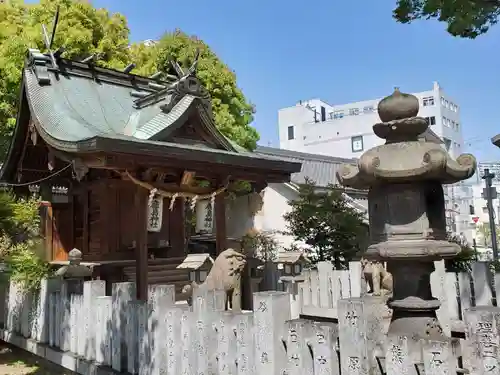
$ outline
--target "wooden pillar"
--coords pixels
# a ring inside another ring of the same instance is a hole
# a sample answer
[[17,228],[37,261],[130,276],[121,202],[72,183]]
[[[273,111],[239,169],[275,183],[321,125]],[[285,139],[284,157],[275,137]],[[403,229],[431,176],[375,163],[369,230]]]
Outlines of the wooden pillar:
[[83,248],[81,250],[85,256],[89,251],[89,231],[90,227],[89,222],[89,190],[85,187],[82,193],[83,195],[82,203],[83,207],[82,212],[83,216],[82,235]]
[[[171,255],[174,257],[180,257],[185,256],[185,202],[184,198],[177,198],[174,204],[173,210],[170,213],[170,218],[169,222],[170,228],[170,234]],[[165,202],[166,204],[170,205],[170,202]],[[167,205],[164,209],[168,209]]]
[[110,219],[112,214],[111,199],[111,195],[113,190],[104,180],[99,187],[97,193],[99,195],[100,213],[100,231],[99,235],[100,241],[100,253],[105,256],[109,253],[110,241],[113,232],[112,228],[112,224]]
[[217,255],[219,254],[227,248],[226,220],[226,209],[225,194],[221,193],[215,197],[215,219],[216,241],[216,245]]
[[45,258],[48,262],[54,260],[52,255],[53,249],[52,251],[53,243],[53,212],[51,202],[46,201],[42,201],[40,204],[40,211],[43,216],[42,221],[43,225],[42,230],[42,235],[44,239],[45,254]]
[[148,241],[147,222],[147,211],[148,191],[142,187],[138,186],[137,185],[135,195],[135,202],[134,207],[136,215],[136,245],[135,249],[136,255],[136,286],[137,298],[138,300],[147,301],[148,295],[148,246],[147,239]]
[[70,250],[76,247],[75,238],[75,200],[73,196],[72,195],[68,195],[69,203],[68,202],[69,208],[68,206],[69,214],[68,220],[70,223],[68,236],[69,244],[70,248],[68,249]]

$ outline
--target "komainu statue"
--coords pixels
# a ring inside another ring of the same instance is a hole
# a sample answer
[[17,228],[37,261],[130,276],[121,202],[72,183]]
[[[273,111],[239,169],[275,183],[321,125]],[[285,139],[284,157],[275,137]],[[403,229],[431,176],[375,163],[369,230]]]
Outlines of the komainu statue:
[[200,285],[194,282],[183,287],[182,292],[185,298],[190,299],[195,288],[205,287],[209,290],[224,290],[226,293],[226,301],[225,306],[226,310],[231,307],[233,311],[241,311],[241,277],[246,264],[246,257],[233,249],[229,248],[219,254],[216,259],[205,281]]
[[384,296],[392,294],[393,288],[393,279],[391,274],[386,270],[384,266],[381,262],[373,261],[368,260],[363,258],[361,261],[362,270],[362,274],[364,278],[370,289],[370,293],[375,296]]

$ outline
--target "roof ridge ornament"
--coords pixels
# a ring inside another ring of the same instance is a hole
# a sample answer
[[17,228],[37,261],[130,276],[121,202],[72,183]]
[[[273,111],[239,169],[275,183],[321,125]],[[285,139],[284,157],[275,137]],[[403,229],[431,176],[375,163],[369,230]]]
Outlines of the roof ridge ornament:
[[52,51],[52,47],[55,37],[60,11],[60,7],[58,4],[54,18],[52,31],[50,37],[50,39],[45,24],[42,24],[42,39],[47,50],[47,54],[43,54],[37,49],[29,49],[27,55],[27,65],[36,77],[40,85],[49,85],[51,82],[48,72],[49,65],[53,69],[58,69],[58,61],[65,51],[65,47],[59,47],[56,51]]
[[46,55],[41,53],[38,49],[29,49],[27,55],[27,67],[32,71],[40,85],[50,85],[51,81],[47,65],[50,64],[50,57]]
[[161,84],[155,83],[150,83],[148,87],[155,91],[149,93],[143,92],[131,91],[131,96],[137,97],[134,101],[134,106],[139,109],[158,102],[164,100],[168,97],[169,101],[160,108],[165,112],[170,112],[177,103],[186,95],[191,95],[201,100],[202,104],[212,118],[212,112],[210,96],[207,90],[201,83],[199,79],[196,75],[200,56],[200,49],[196,48],[194,59],[190,67],[186,71],[179,65],[177,61],[171,61],[170,63],[176,72],[177,76],[167,75],[170,78],[175,78],[175,80],[163,87],[163,81]]

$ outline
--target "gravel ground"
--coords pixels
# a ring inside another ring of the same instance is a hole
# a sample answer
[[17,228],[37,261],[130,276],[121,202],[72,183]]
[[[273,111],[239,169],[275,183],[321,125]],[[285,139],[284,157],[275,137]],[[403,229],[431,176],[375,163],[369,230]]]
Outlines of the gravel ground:
[[52,363],[35,356],[28,352],[11,346],[0,341],[0,375],[76,375],[76,374]]

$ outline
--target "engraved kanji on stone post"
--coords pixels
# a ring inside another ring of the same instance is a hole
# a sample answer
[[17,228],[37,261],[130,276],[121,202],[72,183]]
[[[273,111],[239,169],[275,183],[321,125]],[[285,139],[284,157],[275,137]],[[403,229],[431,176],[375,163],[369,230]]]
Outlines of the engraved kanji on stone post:
[[337,174],[341,185],[357,189],[368,190],[370,234],[371,244],[364,256],[371,260],[386,261],[388,270],[394,277],[393,295],[387,304],[394,310],[389,330],[389,335],[410,337],[408,344],[410,355],[420,356],[419,339],[436,340],[444,339],[442,330],[436,317],[440,302],[431,295],[430,275],[434,270],[434,261],[456,256],[460,249],[459,245],[447,241],[444,192],[442,185],[459,182],[472,176],[476,168],[476,160],[471,154],[462,154],[454,161],[440,143],[425,141],[425,134],[430,131],[426,119],[418,116],[420,99],[412,95],[402,93],[396,88],[393,94],[381,100],[378,106],[378,113],[382,122],[374,125],[373,130],[378,137],[386,140],[385,144],[370,149],[361,156],[356,167],[347,165]]

